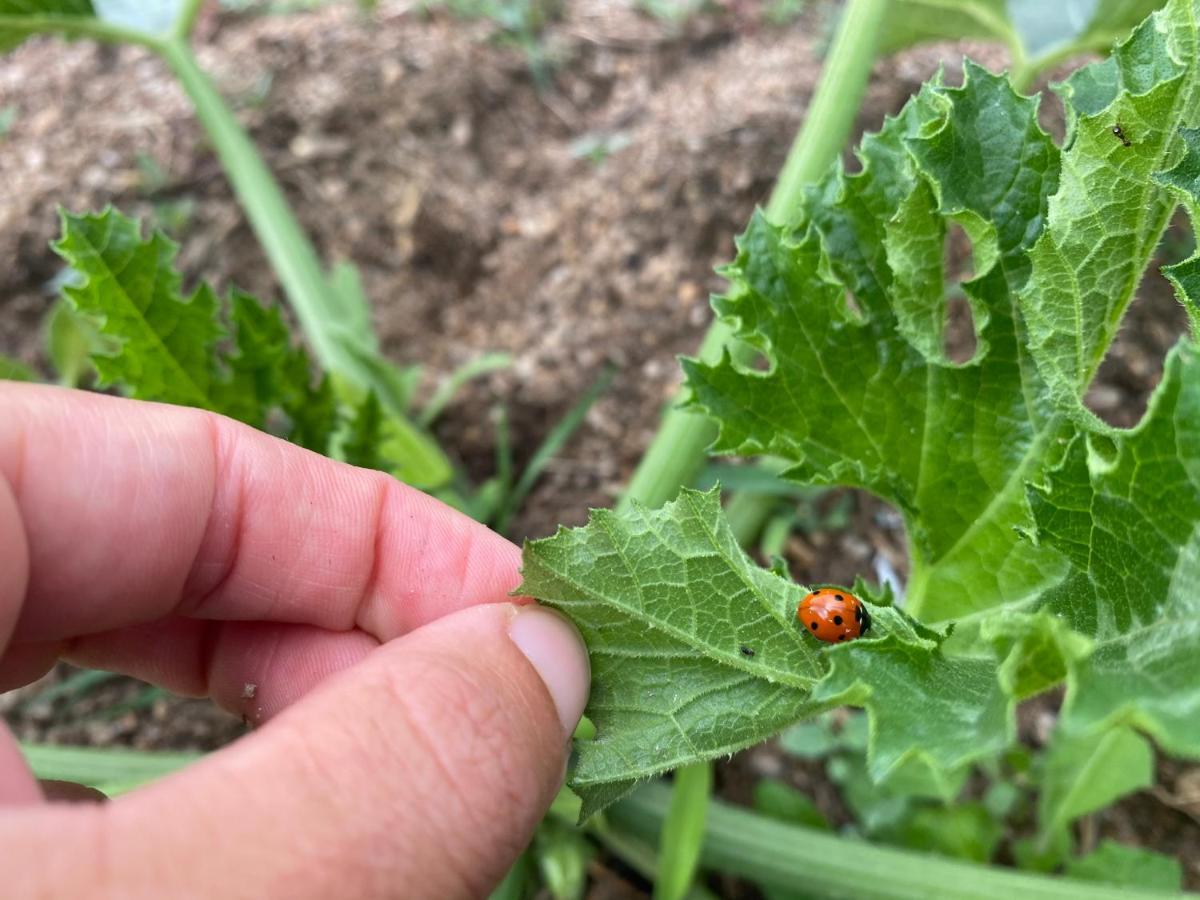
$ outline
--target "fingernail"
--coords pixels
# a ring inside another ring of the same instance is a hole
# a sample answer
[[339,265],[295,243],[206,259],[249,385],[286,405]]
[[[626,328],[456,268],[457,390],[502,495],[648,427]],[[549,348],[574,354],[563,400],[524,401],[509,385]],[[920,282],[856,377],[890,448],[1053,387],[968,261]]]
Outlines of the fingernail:
[[509,625],[508,632],[510,638],[530,662],[541,678],[553,700],[565,732],[568,736],[573,732],[583,713],[590,689],[590,666],[584,642],[576,627],[563,616],[549,609],[532,604],[518,607]]

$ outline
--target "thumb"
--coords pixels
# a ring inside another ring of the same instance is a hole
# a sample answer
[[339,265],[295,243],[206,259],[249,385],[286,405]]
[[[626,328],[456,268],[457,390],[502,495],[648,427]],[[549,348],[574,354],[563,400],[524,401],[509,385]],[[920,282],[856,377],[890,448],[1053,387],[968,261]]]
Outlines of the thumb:
[[101,880],[114,896],[341,897],[472,897],[485,895],[524,847],[562,780],[568,739],[586,703],[589,673],[584,647],[574,626],[550,610],[490,603],[452,614],[379,648],[359,664],[329,679],[258,731],[174,777],[99,807],[43,807],[11,834],[0,824],[7,857],[31,868],[17,875],[15,895],[83,896]]

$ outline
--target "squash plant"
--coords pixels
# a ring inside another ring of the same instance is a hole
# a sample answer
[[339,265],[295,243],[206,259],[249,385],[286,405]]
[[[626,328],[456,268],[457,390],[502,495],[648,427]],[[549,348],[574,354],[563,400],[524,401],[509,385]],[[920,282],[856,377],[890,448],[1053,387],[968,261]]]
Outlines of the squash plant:
[[[1045,62],[1100,42],[1156,4],[1103,1],[1065,43],[997,1],[852,0],[832,51],[828,74],[770,205],[752,219],[725,274],[731,287],[713,302],[719,321],[696,359],[685,360],[686,408],[670,414],[618,510],[594,512],[589,525],[525,545],[523,591],[565,611],[582,629],[593,657],[592,736],[579,740],[569,782],[580,798],[556,809],[591,821],[601,840],[616,841],[609,822],[649,833],[668,815],[660,786],[630,794],[640,780],[737,751],[836,705],[862,706],[870,718],[864,772],[873,782],[951,799],[971,767],[1012,745],[1014,704],[1064,683],[1067,696],[1042,775],[1038,840],[1044,849],[1059,843],[1073,819],[1150,780],[1153,742],[1177,756],[1200,757],[1200,364],[1193,335],[1179,340],[1142,422],[1130,431],[1105,426],[1081,404],[1173,211],[1181,204],[1194,220],[1200,195],[1200,0],[1171,0],[1101,62],[1082,68],[1059,87],[1069,130],[1061,148],[1037,124],[1038,98],[1025,96],[1006,78],[968,63],[961,88],[934,79],[859,147],[860,172],[826,171],[855,110],[877,39],[887,49],[941,33],[957,15],[1011,46],[1021,84]],[[136,396],[206,406],[348,460],[400,470],[406,458],[389,437],[386,380],[336,333],[323,343],[302,311],[299,317],[321,366],[334,372],[317,380],[277,314],[235,290],[224,304],[205,285],[184,297],[170,242],[114,212],[66,217],[58,251],[82,278],[66,295],[102,332],[94,359],[102,379]],[[747,557],[714,491],[678,491],[715,433],[714,452],[782,460],[785,479],[805,484],[854,486],[878,494],[903,514],[913,570],[903,601],[859,583],[876,624],[870,636],[835,648],[817,643],[794,622],[803,587]],[[976,878],[977,896],[1102,896],[1104,891],[975,868],[975,874],[856,845],[859,869],[786,854],[766,862],[748,841],[799,841],[793,830],[712,805],[703,859],[775,887],[876,896],[933,896],[946,879]],[[184,43],[197,5],[188,2],[150,32],[112,23],[103,2],[0,0],[0,46],[42,30],[139,42],[162,54],[182,78],[212,130],[240,146]],[[976,326],[976,355],[962,364],[945,356],[944,244],[955,226],[971,240],[975,275],[962,285]],[[1166,270],[1196,329],[1200,256]],[[682,893],[695,858],[696,835],[680,838],[685,863],[670,881]],[[857,880],[864,870],[882,875],[865,891]],[[883,25],[906,9],[907,30]],[[766,357],[766,372],[749,365],[747,352]],[[339,371],[362,373],[349,392]],[[332,315],[310,296],[316,320]],[[270,212],[259,230],[270,249]],[[707,794],[707,778],[682,779]]]
[[[904,515],[913,572],[902,609],[885,594],[867,594],[876,624],[871,637],[836,647],[819,645],[793,623],[802,587],[754,565],[733,540],[714,493],[688,492],[658,511],[635,504],[625,516],[597,510],[588,526],[525,545],[525,592],[564,610],[582,626],[593,657],[595,738],[580,742],[572,781],[588,816],[626,794],[642,777],[753,745],[798,718],[848,702],[870,714],[869,774],[876,780],[920,777],[934,790],[955,791],[963,768],[1011,743],[1014,703],[1065,682],[1066,700],[1051,750],[1068,760],[1042,814],[1046,828],[1061,828],[1098,786],[1072,785],[1088,761],[1118,741],[1149,767],[1148,739],[1178,756],[1200,757],[1200,362],[1192,335],[1179,339],[1142,423],[1132,430],[1111,429],[1082,406],[1081,398],[1112,341],[1171,213],[1180,204],[1195,221],[1200,174],[1197,2],[1176,0],[1144,22],[1107,60],[1080,69],[1058,89],[1068,113],[1068,135],[1060,149],[1037,124],[1037,99],[1022,96],[1004,79],[968,63],[962,88],[932,82],[860,147],[861,172],[833,171],[803,194],[788,226],[755,215],[726,274],[732,287],[713,304],[722,321],[771,363],[765,373],[724,354],[715,361],[684,360],[691,405],[718,423],[717,452],[781,457],[792,481],[864,487],[892,503]],[[966,364],[943,355],[943,248],[949,226],[959,225],[974,245],[975,276],[963,285],[975,322],[979,349]],[[1196,329],[1199,258],[1165,270]]]

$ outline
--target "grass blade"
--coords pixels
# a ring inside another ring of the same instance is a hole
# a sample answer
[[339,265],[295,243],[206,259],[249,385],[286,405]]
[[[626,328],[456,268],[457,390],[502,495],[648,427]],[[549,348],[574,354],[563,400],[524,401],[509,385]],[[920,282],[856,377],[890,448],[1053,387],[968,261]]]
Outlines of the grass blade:
[[676,773],[669,806],[663,827],[661,842],[662,846],[654,892],[654,900],[682,900],[693,881],[698,866],[705,827],[706,814],[712,790],[712,763],[698,763],[681,768]]
[[123,749],[105,749],[46,745],[22,743],[21,748],[36,778],[77,782],[103,791],[111,795],[175,772],[204,755],[196,752],[154,752]]
[[506,499],[493,524],[494,530],[503,533],[508,523],[532,488],[550,460],[559,452],[582,423],[589,410],[609,386],[615,374],[615,367],[609,364],[576,404],[551,431],[536,450],[515,486]]
[[427,428],[432,424],[458,392],[468,381],[486,374],[511,366],[513,358],[510,354],[497,352],[484,354],[460,366],[445,379],[425,406],[417,418],[420,425]]

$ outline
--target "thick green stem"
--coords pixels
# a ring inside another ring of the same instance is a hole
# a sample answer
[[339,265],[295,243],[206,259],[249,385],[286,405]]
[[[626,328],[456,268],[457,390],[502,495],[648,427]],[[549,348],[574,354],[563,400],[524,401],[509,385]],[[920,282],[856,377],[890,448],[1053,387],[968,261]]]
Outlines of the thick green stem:
[[324,368],[341,373],[362,384],[370,383],[360,366],[340,343],[333,323],[334,307],[327,295],[327,283],[316,253],[294,217],[280,188],[251,141],[207,76],[200,68],[191,49],[180,39],[170,39],[162,43],[160,51],[179,79],[194,105],[197,116],[206,130],[238,198],[286,293],[318,359]]
[[[765,212],[773,221],[785,223],[791,219],[805,186],[820,177],[837,157],[848,138],[873,65],[878,36],[888,0],[849,0],[820,82],[810,104],[805,123],[794,142]],[[633,475],[617,510],[623,509],[634,499],[653,508],[673,498],[681,486],[692,483],[704,464],[705,450],[715,437],[715,429],[705,415],[678,407],[687,401],[688,394],[684,389],[664,416],[663,422]],[[731,328],[719,320],[711,325],[696,356],[708,363],[716,362],[733,337]]]
[[[295,217],[273,175],[182,37],[176,36],[152,45],[166,59],[188,94],[246,214],[322,367],[352,387],[350,393],[375,388],[380,397],[387,394],[379,388],[381,362],[345,313],[344,306],[333,293],[316,252]],[[397,451],[397,476],[418,486],[433,489],[444,485],[452,475],[452,466],[436,442],[406,419],[402,410],[392,409],[389,419],[390,439]],[[180,28],[191,24],[182,17]]]
[[[1005,900],[1125,900],[1165,896],[1159,893],[1033,874],[946,859],[932,855],[876,846],[862,841],[851,842],[828,833],[790,825],[715,800],[710,804],[701,852],[703,866],[750,879],[762,887],[808,897],[851,897],[867,900]],[[653,843],[660,832],[670,803],[669,787],[654,781],[618,803],[606,815],[612,826]]]
[[823,175],[841,151],[849,136],[874,63],[880,28],[887,10],[888,0],[849,0],[843,13],[836,36],[827,56],[821,79],[811,100],[804,123],[793,144],[766,209],[766,215],[773,222],[791,224],[798,209],[804,188]]
[[[705,415],[682,407],[689,397],[689,391],[682,389],[664,415],[660,428],[637,467],[617,507],[618,511],[626,509],[634,498],[649,507],[657,507],[674,498],[680,487],[692,483],[704,465],[706,449],[715,437],[715,428]],[[709,328],[697,356],[705,362],[715,362],[732,336],[732,329],[718,320]]]
[[174,36],[180,40],[186,40],[190,35],[204,0],[183,0],[182,4],[172,30]]

